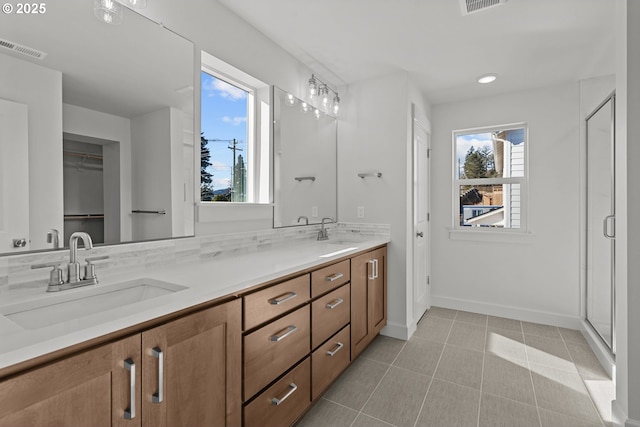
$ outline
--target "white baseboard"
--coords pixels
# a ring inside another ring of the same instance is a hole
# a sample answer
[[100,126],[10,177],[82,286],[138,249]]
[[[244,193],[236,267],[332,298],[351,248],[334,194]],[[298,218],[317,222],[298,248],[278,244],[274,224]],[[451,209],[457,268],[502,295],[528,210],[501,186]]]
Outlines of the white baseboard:
[[432,306],[467,311],[501,317],[511,318],[513,319],[580,330],[583,329],[580,318],[561,314],[533,310],[521,307],[507,306],[454,298],[434,296],[432,294]]
[[605,370],[610,377],[615,379],[615,361],[609,350],[585,320],[581,320],[581,330],[594,353]]
[[416,324],[408,325],[404,325],[397,323],[391,322],[387,322],[387,325],[381,330],[380,334],[389,337],[406,341],[412,336],[416,329]]

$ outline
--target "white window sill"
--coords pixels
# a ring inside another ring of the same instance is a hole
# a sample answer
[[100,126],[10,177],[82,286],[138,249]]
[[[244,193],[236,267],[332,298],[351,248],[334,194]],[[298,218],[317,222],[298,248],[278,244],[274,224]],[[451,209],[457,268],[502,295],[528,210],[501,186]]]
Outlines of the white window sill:
[[535,234],[528,232],[520,232],[501,230],[484,230],[462,229],[449,229],[449,240],[468,241],[493,242],[500,243],[519,243],[523,244],[532,243],[535,236]]

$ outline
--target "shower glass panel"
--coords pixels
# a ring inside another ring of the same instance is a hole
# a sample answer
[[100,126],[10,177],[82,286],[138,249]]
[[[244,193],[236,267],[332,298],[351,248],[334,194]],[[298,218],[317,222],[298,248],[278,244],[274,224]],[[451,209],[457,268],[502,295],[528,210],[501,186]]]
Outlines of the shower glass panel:
[[587,186],[586,275],[586,319],[610,350],[615,354],[614,331],[615,300],[614,287],[615,233],[615,156],[615,95],[611,95],[586,119],[587,129]]

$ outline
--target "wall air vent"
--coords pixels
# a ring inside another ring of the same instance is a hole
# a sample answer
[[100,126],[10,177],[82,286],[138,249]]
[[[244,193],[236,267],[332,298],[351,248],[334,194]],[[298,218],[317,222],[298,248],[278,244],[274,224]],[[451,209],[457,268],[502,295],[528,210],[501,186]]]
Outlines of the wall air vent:
[[506,3],[509,0],[460,0],[461,7],[463,15],[467,15],[496,6]]
[[0,48],[6,49],[24,55],[41,60],[48,55],[47,53],[40,51],[36,49],[32,48],[4,39],[0,39]]

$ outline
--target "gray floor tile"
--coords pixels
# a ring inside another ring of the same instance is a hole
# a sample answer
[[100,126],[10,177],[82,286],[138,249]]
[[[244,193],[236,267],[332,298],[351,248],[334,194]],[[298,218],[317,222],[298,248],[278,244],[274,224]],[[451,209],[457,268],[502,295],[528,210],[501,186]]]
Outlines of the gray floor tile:
[[490,354],[486,354],[484,363],[482,391],[532,405],[536,405],[530,371],[529,371],[527,361],[521,361],[519,365]]
[[520,321],[512,319],[492,316],[488,316],[488,326],[491,328],[497,328],[510,330],[518,332],[522,332],[522,326]]
[[545,337],[549,338],[562,339],[557,327],[535,323],[527,322],[522,322],[523,330],[525,335],[533,335]]
[[484,351],[487,327],[483,326],[459,322],[454,322],[447,340],[447,344],[450,344],[479,351]]
[[470,323],[482,326],[487,326],[487,320],[488,316],[486,315],[469,312],[463,311],[458,311],[455,320],[457,322],[461,322]]
[[609,381],[611,380],[590,347],[584,345],[567,342],[566,345],[573,360],[579,372],[585,380],[590,380]]
[[558,327],[558,329],[563,339],[568,343],[573,343],[585,345],[589,345],[587,342],[581,331],[576,330]]
[[506,360],[514,361],[527,361],[527,356],[523,333],[505,329],[500,329],[489,327],[487,331],[485,347],[485,352],[501,357]]
[[395,367],[391,368],[361,412],[396,426],[412,426],[416,421],[430,382],[430,377]]
[[525,335],[525,341],[528,359],[530,363],[537,364],[573,372],[578,372],[565,345],[564,341],[539,336]]
[[337,426],[349,426],[355,420],[358,415],[357,411],[345,407],[329,401],[321,399],[297,425],[297,427],[314,427]]
[[437,342],[445,343],[448,337],[450,329],[453,324],[453,320],[432,316],[425,316],[420,322],[414,335],[421,338]]
[[470,388],[434,379],[429,389],[424,403],[423,408],[417,421],[416,427],[457,427],[476,426],[478,415],[480,391]]
[[482,393],[480,408],[479,427],[539,427],[540,425],[537,408],[533,406],[511,400],[506,399],[486,393]]
[[446,345],[434,376],[436,378],[480,390],[482,376],[483,358],[484,354],[478,351]]
[[[351,427],[393,427],[393,425],[369,416],[365,414],[360,413]],[[323,425],[326,427],[330,426],[332,427],[334,425],[328,424]],[[349,427],[345,425],[344,427]]]
[[370,359],[360,357],[354,361],[351,365],[336,381],[323,396],[327,399],[356,410],[361,410],[390,366]]
[[599,422],[592,422],[572,417],[563,414],[543,409],[539,409],[542,427],[604,427],[603,423]]
[[361,357],[372,359],[385,364],[391,364],[397,356],[406,343],[406,341],[396,339],[380,335],[378,335],[362,354]]
[[433,376],[445,344],[419,339],[413,339],[408,342],[400,353],[393,365],[399,367],[411,370],[429,376]]
[[453,310],[445,308],[438,307],[432,306],[427,312],[425,317],[429,316],[433,316],[442,318],[450,320],[452,320],[456,317],[457,310]]
[[593,422],[599,422],[600,418],[583,383],[579,374],[532,364],[531,366],[532,376],[538,407],[561,413],[577,418],[587,420]]

